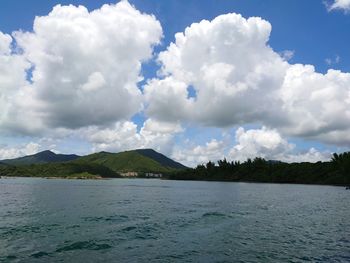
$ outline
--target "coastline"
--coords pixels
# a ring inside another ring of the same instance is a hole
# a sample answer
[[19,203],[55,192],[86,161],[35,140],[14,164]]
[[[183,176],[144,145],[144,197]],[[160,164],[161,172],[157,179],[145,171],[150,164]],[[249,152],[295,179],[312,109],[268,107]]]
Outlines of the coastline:
[[310,186],[308,185],[317,186],[324,186],[343,187],[347,187],[350,185],[344,184],[330,184],[310,183],[306,183],[284,182],[273,182],[251,181],[243,181],[221,180],[206,180],[180,179],[158,178],[131,177],[117,177],[119,178],[111,177],[101,177],[101,176],[89,178],[77,177],[61,177],[55,176],[51,177],[35,176],[1,176],[0,179],[16,179],[25,178],[57,180],[61,179],[72,180],[100,180],[123,179],[145,179],[149,180],[152,179],[170,181],[178,181],[201,182],[214,182],[231,183],[235,183],[258,184],[264,184],[287,185],[303,185]]

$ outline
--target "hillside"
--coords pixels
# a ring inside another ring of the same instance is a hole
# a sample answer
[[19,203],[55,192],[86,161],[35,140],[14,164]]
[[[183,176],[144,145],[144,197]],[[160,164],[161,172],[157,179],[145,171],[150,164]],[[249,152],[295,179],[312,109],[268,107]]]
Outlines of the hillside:
[[14,166],[10,165],[0,166],[0,176],[28,177],[56,177],[67,178],[76,177],[85,178],[106,177],[111,178],[116,177],[120,177],[120,175],[108,168],[104,166],[97,164],[81,164],[70,162],[64,163],[53,163],[37,164]]
[[65,155],[67,154],[55,154],[55,153],[48,150],[34,154],[18,158],[2,160],[0,162],[6,164],[19,166],[17,165],[43,164],[46,163],[54,163],[71,161],[76,159],[80,157],[80,156],[73,154]]
[[178,162],[175,161],[156,151],[152,149],[139,149],[134,151],[146,157],[148,157],[154,160],[159,163],[163,166],[172,168],[177,169],[186,169],[187,167]]
[[50,151],[44,151],[36,154],[14,159],[0,161],[0,176],[20,176],[43,177],[90,177],[98,176],[103,177],[120,177],[119,173],[128,172],[137,172],[141,174],[149,172],[154,173],[161,173],[165,174],[186,168],[186,167],[151,149],[137,150],[116,153],[100,152],[81,157],[73,154],[72,155],[56,154]]
[[199,164],[196,168],[183,170],[178,171],[168,176],[168,179],[185,180],[197,180],[220,181],[249,182],[282,183],[314,184],[337,185],[342,185],[350,188],[350,152],[345,152],[340,154],[334,153],[331,161],[311,163],[307,162],[295,163],[288,163],[277,161],[269,161],[258,157],[241,163],[236,161],[228,162],[226,159],[220,160],[216,163],[210,161],[205,164]]
[[82,157],[73,162],[80,163],[94,163],[102,165],[107,167],[116,172],[129,172],[127,171],[142,172],[167,173],[180,169],[187,168],[180,164],[153,150],[148,149],[146,150],[136,150],[128,151],[117,153],[112,153],[104,152],[96,153]]

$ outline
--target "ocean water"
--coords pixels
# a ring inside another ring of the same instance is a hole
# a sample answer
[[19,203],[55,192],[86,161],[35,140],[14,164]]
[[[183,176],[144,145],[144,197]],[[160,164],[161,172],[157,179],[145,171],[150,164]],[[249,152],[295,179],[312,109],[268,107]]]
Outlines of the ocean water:
[[224,182],[199,182],[131,179],[95,180],[79,180],[17,178],[13,179],[0,179],[0,262],[254,262],[350,262],[350,192],[341,187],[295,185],[230,183]]

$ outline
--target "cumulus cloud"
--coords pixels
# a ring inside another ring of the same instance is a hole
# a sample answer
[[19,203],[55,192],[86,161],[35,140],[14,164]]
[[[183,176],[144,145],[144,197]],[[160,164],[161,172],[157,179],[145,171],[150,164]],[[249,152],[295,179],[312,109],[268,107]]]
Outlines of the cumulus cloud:
[[[142,95],[136,84],[143,78],[140,74],[141,64],[152,57],[153,46],[158,44],[162,36],[162,29],[160,24],[154,16],[141,13],[126,1],[122,1],[116,4],[104,5],[100,8],[90,12],[83,6],[65,6],[57,5],[47,16],[35,17],[33,32],[25,32],[19,31],[12,33],[18,48],[22,50],[22,55],[11,55],[9,50],[10,36],[4,34],[0,35],[0,51],[1,59],[9,61],[22,59],[28,63],[13,62],[18,69],[17,77],[11,67],[6,71],[0,71],[0,80],[1,88],[10,89],[14,95],[5,94],[1,98],[11,105],[4,111],[2,119],[8,119],[2,122],[14,129],[22,124],[18,129],[32,127],[38,131],[47,127],[52,128],[62,127],[72,129],[93,125],[104,125],[128,118],[140,110],[142,101]],[[29,61],[32,75],[29,83],[16,83],[6,75],[25,82],[26,77],[24,68],[28,68]],[[0,60],[0,67],[5,63]],[[11,123],[11,118],[16,123]]]
[[[340,143],[350,145],[350,141],[346,137],[334,139],[336,133],[350,131],[350,74],[330,69],[326,74],[318,73],[312,65],[290,64],[287,60],[291,57],[292,53],[279,54],[272,50],[268,43],[271,30],[271,25],[263,19],[254,17],[246,19],[237,14],[225,14],[217,17],[211,21],[204,20],[199,23],[194,23],[183,32],[175,34],[175,42],[170,44],[166,51],[160,53],[158,59],[161,65],[160,78],[150,81],[145,87],[145,92],[148,104],[146,111],[149,116],[165,121],[188,121],[203,125],[221,127],[253,123],[275,128],[281,131],[286,135],[306,138],[319,139],[324,142],[336,144]],[[189,96],[189,87],[194,87],[196,97]]]
[[[350,131],[350,74],[341,72],[336,70],[330,70],[325,74],[317,73],[312,65],[297,65],[290,66],[286,74],[284,82],[279,95],[283,102],[283,112],[288,120],[288,124],[282,127],[287,134],[309,138],[315,138],[332,143],[337,143],[337,141],[332,141],[330,134],[335,132]],[[341,142],[345,144],[350,144],[350,142],[345,136]]]
[[174,149],[172,154],[172,158],[190,167],[193,167],[199,164],[205,163],[209,161],[216,161],[225,158],[225,145],[223,141],[213,139],[203,145],[198,145],[190,147],[178,148]]
[[141,148],[152,148],[165,154],[169,154],[172,150],[174,143],[173,139],[176,134],[182,131],[181,124],[161,122],[149,119],[144,122],[143,127],[142,127],[139,132],[135,123],[128,121],[115,123],[112,127],[108,128],[90,127],[78,132],[93,145],[93,151],[107,151],[116,152]]
[[33,154],[37,153],[41,147],[38,143],[30,142],[30,143],[22,145],[14,146],[16,147],[2,146],[0,144],[0,160],[6,159],[10,159]]
[[349,12],[350,10],[350,0],[333,0],[335,1],[331,4],[326,4],[328,11],[339,10],[341,10],[345,12]]
[[281,52],[280,53],[281,57],[286,61],[287,61],[291,60],[294,56],[295,52],[294,50],[285,50]]
[[26,80],[26,69],[30,67],[30,65],[21,55],[17,54],[11,54],[11,48],[12,38],[10,35],[4,34],[0,32],[0,126],[4,126],[17,120],[12,119],[12,117],[9,112],[12,106],[14,109],[13,102],[18,96],[18,88],[24,86],[28,84]]
[[237,144],[231,149],[229,154],[233,160],[237,160],[244,161],[249,158],[260,157],[267,159],[275,159],[275,157],[284,155],[287,152],[291,151],[295,147],[290,144],[284,139],[281,136],[276,130],[270,130],[265,127],[261,129],[253,129],[245,131],[241,126],[236,132],[236,140]]
[[[206,125],[218,126],[226,126],[241,122],[255,122],[260,120],[263,115],[276,119],[277,103],[274,87],[281,85],[287,63],[266,44],[272,27],[268,22],[258,18],[252,18],[246,19],[237,14],[220,15],[212,21],[203,20],[199,23],[195,23],[186,29],[184,33],[176,33],[175,38],[175,43],[170,44],[167,50],[159,54],[159,60],[162,66],[161,73],[166,79],[150,82],[145,88],[145,93],[153,93],[148,99],[149,104],[148,113],[162,119],[166,118],[163,113],[160,117],[159,112],[170,111],[165,104],[157,100],[158,96],[163,96],[162,101],[176,100],[176,108],[181,110],[174,115],[169,115],[168,120],[184,119],[197,121]],[[184,86],[184,82],[188,88],[191,84],[196,92],[196,98],[188,98],[188,91]],[[266,100],[260,100],[263,96]],[[172,90],[166,93],[165,90]],[[169,99],[165,97],[169,94]]]
[[264,127],[260,129],[253,129],[245,130],[242,126],[235,131],[235,143],[227,141],[227,138],[223,140],[218,140],[214,139],[202,145],[194,145],[190,144],[184,147],[179,147],[174,149],[172,156],[175,160],[182,162],[187,165],[192,167],[198,164],[205,163],[209,161],[216,161],[225,158],[229,161],[246,161],[248,158],[253,159],[256,157],[260,157],[266,160],[277,160],[291,163],[294,162],[311,162],[326,161],[330,160],[331,153],[327,151],[321,152],[313,148],[303,151],[297,150],[295,145],[287,141],[277,130]]
[[326,161],[330,159],[330,152],[324,152],[322,153],[313,148],[310,149],[306,152],[295,152],[295,145],[290,143],[285,139],[275,130],[264,127],[261,129],[252,129],[245,131],[242,127],[236,130],[236,144],[229,152],[230,159],[235,160],[244,161],[250,158],[260,157],[269,160],[278,160],[288,162],[301,162],[305,161],[309,162]]

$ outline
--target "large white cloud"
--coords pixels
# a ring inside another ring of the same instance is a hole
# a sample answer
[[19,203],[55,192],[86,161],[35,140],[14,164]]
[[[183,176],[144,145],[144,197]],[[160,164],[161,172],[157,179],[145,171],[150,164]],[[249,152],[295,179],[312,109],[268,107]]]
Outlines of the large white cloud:
[[[195,120],[205,124],[223,126],[241,122],[257,122],[265,115],[276,118],[274,109],[278,103],[274,88],[282,84],[285,70],[287,63],[266,44],[271,30],[271,24],[259,18],[252,18],[246,19],[236,14],[220,15],[211,22],[204,20],[199,23],[195,23],[186,29],[184,33],[176,33],[176,41],[170,45],[166,51],[160,53],[159,60],[162,65],[162,74],[167,77],[163,80],[152,80],[145,88],[145,93],[153,93],[148,99],[150,105],[148,110],[149,114],[165,120],[164,114],[159,114],[170,110],[167,105],[161,102],[166,100],[179,102],[175,105],[170,103],[180,110],[176,115],[169,115],[167,119],[184,119]],[[193,86],[196,92],[196,99],[188,98],[188,92],[186,88],[178,83],[185,83]],[[162,96],[162,101],[158,101],[158,96]],[[164,98],[167,94],[171,98]]]
[[138,131],[136,124],[130,121],[120,122],[115,123],[112,127],[107,128],[91,127],[83,129],[79,132],[83,138],[90,142],[93,146],[92,152],[101,151],[107,151],[116,152],[141,148],[152,148],[165,154],[170,154],[173,148],[174,142],[174,136],[183,130],[180,125],[175,123],[170,123],[155,121],[151,119],[147,119],[144,123],[142,128]]
[[11,48],[12,42],[12,38],[10,35],[4,34],[0,32],[0,127],[4,127],[10,123],[16,121],[10,116],[9,111],[14,101],[17,99],[19,87],[23,87],[28,84],[26,80],[26,69],[30,67],[30,64],[21,55],[17,54],[12,54],[12,50]]
[[[272,50],[268,43],[271,29],[271,25],[266,21],[259,18],[252,18],[246,19],[236,14],[228,14],[219,16],[211,21],[204,20],[199,23],[194,23],[183,32],[175,34],[175,42],[170,44],[166,51],[159,53],[162,78],[151,80],[145,87],[146,98],[149,106],[146,111],[149,116],[162,120],[170,121],[174,120],[193,121],[201,125],[221,127],[253,123],[275,128],[281,131],[286,135],[306,138],[319,139],[327,143],[350,145],[349,135],[341,138],[335,135],[350,132],[350,74],[330,69],[326,74],[316,72],[313,65],[289,64],[284,56]],[[191,96],[189,90],[192,86],[196,92],[195,96]]]
[[[22,124],[23,128],[33,127],[38,130],[47,127],[54,128],[58,127],[77,128],[92,125],[103,125],[128,118],[140,110],[142,101],[142,95],[136,84],[143,78],[140,74],[141,63],[151,58],[154,45],[158,44],[162,35],[162,29],[160,24],[154,16],[141,13],[126,1],[122,1],[116,4],[104,5],[100,8],[90,12],[83,6],[64,6],[58,5],[46,16],[36,17],[33,28],[33,32],[16,31],[13,35],[19,49],[23,51],[21,56],[31,63],[32,79],[25,85],[18,83],[12,87],[4,83],[5,89],[10,89],[14,96],[7,95],[7,99],[11,104],[7,113],[7,124],[10,119]],[[0,35],[0,51],[6,59],[13,60],[18,57],[9,54],[8,48],[9,36]],[[7,76],[6,72],[0,72],[0,81]],[[26,75],[22,67],[21,75]],[[12,78],[17,77],[11,72]]]
[[322,152],[313,148],[303,151],[297,149],[295,145],[289,142],[276,130],[263,127],[260,129],[251,129],[245,130],[242,126],[235,131],[235,141],[229,138],[219,139],[213,139],[206,143],[201,145],[188,144],[181,147],[175,147],[171,157],[187,165],[192,167],[198,164],[205,163],[209,161],[216,161],[225,158],[229,161],[246,161],[248,158],[253,159],[257,157],[263,158],[267,160],[277,160],[291,163],[292,162],[309,162],[326,161],[330,160],[331,153],[327,151]]
[[287,125],[281,127],[289,134],[298,136],[316,138],[331,143],[343,143],[350,144],[349,137],[336,138],[330,134],[345,132],[350,132],[350,74],[341,72],[336,70],[330,70],[325,74],[317,73],[312,65],[291,65],[286,74],[284,82],[279,91],[279,95],[283,102],[282,111],[288,121]]
[[333,0],[335,1],[331,4],[327,6],[329,11],[338,10],[343,10],[345,12],[349,12],[350,10],[350,0]]
[[230,159],[244,161],[250,158],[260,157],[269,160],[278,160],[288,162],[302,162],[306,161],[309,162],[326,161],[330,159],[330,152],[320,152],[313,148],[311,148],[305,152],[296,152],[295,145],[290,143],[285,139],[275,130],[272,130],[264,127],[260,129],[255,129],[245,130],[242,128],[237,129],[236,134],[236,145],[232,147],[229,153]]
[[213,139],[203,145],[196,145],[188,147],[177,147],[173,150],[172,157],[176,160],[190,167],[193,167],[199,164],[205,163],[209,161],[216,161],[225,158],[225,145],[223,141]]
[[25,155],[29,155],[37,153],[41,147],[40,144],[33,142],[28,142],[30,143],[13,146],[4,146],[0,145],[0,160],[6,159],[10,159],[20,157]]

